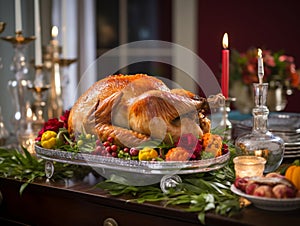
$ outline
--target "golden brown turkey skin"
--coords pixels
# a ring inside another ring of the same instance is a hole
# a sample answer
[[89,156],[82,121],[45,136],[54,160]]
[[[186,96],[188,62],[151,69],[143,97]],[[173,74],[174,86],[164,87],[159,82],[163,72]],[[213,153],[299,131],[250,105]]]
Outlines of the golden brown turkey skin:
[[[81,131],[82,125],[86,125],[88,117],[97,107],[97,105],[101,104],[108,98],[113,94],[117,94],[131,83],[136,80],[141,80],[147,77],[147,79],[152,86],[148,88],[157,89],[168,90],[168,87],[161,81],[153,77],[148,76],[143,74],[137,74],[133,76],[121,75],[109,76],[97,82],[93,85],[82,95],[81,95],[72,108],[70,114],[68,123],[69,127],[69,132],[76,131]],[[144,92],[136,89],[136,93]],[[148,87],[143,87],[146,89]]]
[[175,143],[181,135],[185,133],[192,133],[196,136],[200,136],[204,133],[210,131],[210,121],[200,113],[202,109],[207,107],[207,101],[203,98],[197,98],[193,93],[180,89],[171,90],[160,80],[154,77],[141,74],[134,75],[113,75],[99,81],[86,91],[77,101],[71,110],[69,120],[69,132],[81,131],[82,125],[88,133],[95,133],[103,142],[110,135],[120,146],[135,147],[140,145],[144,142],[152,139],[159,140],[167,143],[171,142],[170,135]]

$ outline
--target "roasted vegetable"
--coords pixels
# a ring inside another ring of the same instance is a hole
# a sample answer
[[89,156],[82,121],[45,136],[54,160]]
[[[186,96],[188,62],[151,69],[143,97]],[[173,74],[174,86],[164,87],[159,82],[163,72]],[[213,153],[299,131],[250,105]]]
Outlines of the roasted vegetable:
[[56,145],[56,141],[57,133],[53,131],[49,131],[51,130],[44,132],[42,135],[41,142],[41,146],[44,148],[50,149],[54,147]]
[[143,149],[139,151],[139,155],[138,157],[140,161],[149,161],[154,159],[158,157],[158,154],[156,150],[152,148],[147,147],[143,148]]
[[170,149],[166,155],[166,161],[185,161],[189,160],[190,155],[188,151],[185,149],[181,147],[177,147]]
[[216,134],[209,133],[205,133],[202,137],[203,143],[203,145],[205,152],[208,152],[212,153],[215,157],[223,155],[222,154],[222,146],[223,144],[222,137]]

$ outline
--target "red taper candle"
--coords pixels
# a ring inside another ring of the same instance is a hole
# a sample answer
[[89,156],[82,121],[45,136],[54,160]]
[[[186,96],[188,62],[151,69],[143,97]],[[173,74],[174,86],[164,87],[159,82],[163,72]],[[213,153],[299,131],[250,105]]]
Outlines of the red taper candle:
[[221,86],[222,92],[226,99],[227,97],[228,99],[229,87],[229,58],[228,41],[228,35],[226,32],[223,37],[222,46],[223,44],[222,57],[222,69]]

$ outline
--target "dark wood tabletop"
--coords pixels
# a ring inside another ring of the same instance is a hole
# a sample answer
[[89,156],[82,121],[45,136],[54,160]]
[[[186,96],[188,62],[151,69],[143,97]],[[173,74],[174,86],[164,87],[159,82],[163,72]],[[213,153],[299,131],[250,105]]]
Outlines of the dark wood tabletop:
[[[55,182],[48,183],[44,181],[34,183],[29,185],[21,196],[18,191],[23,183],[12,179],[0,178],[0,190],[2,194],[2,202],[0,206],[0,225],[69,225],[106,225],[104,226],[128,225],[132,226],[139,225],[145,226],[150,225],[170,225],[174,226],[195,225],[201,225],[196,213],[188,213],[178,207],[165,207],[160,203],[150,203],[138,204],[125,197],[112,197],[102,190],[93,186],[98,181],[94,179],[90,180]],[[258,209],[250,205],[239,214],[233,217],[226,217],[210,213],[206,215],[206,224],[209,225],[272,225],[272,226],[289,224],[298,225],[300,221],[300,210],[288,211],[269,211]]]

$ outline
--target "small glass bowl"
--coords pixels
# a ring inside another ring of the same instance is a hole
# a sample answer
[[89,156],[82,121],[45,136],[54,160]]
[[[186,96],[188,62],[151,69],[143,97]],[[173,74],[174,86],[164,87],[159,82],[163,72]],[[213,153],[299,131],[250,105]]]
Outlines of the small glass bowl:
[[238,156],[233,159],[236,177],[237,177],[241,178],[246,177],[263,176],[264,168],[265,170],[266,159],[262,157],[254,156]]

